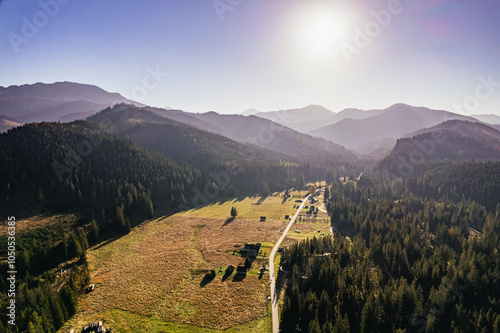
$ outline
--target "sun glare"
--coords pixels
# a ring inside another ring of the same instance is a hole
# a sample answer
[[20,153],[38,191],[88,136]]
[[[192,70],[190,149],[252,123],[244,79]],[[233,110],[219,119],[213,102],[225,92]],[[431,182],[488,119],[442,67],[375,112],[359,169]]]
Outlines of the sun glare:
[[345,37],[348,32],[348,18],[345,11],[325,5],[321,6],[312,6],[302,13],[302,19],[299,26],[299,34],[301,47],[312,53],[320,53],[332,51]]

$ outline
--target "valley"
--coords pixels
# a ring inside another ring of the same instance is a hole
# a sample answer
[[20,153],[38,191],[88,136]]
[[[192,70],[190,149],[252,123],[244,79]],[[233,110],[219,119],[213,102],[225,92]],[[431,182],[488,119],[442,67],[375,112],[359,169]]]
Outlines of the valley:
[[[90,273],[90,281],[96,285],[94,292],[80,295],[78,303],[79,312],[59,330],[65,333],[68,329],[83,327],[86,323],[106,318],[106,325],[119,331],[140,330],[147,332],[160,332],[168,327],[179,331],[200,332],[271,332],[268,271],[261,275],[259,271],[263,265],[268,266],[270,250],[286,226],[284,216],[294,213],[295,200],[304,196],[307,192],[291,192],[292,197],[285,200],[282,193],[275,193],[267,198],[253,197],[220,200],[205,207],[147,221],[135,228],[126,236],[90,248],[87,253]],[[246,243],[262,243],[262,249],[246,276],[240,276],[233,273],[228,276],[225,272],[229,265],[236,267],[243,264],[245,260],[237,253]],[[329,233],[329,221],[309,222],[303,220],[294,225],[290,233],[293,238],[285,238],[284,247],[298,240],[294,229],[301,229],[300,239]],[[204,275],[214,269],[217,275],[209,282],[204,284]],[[238,211],[237,217],[229,222],[229,210],[234,206]],[[260,216],[266,216],[266,222],[260,221]]]

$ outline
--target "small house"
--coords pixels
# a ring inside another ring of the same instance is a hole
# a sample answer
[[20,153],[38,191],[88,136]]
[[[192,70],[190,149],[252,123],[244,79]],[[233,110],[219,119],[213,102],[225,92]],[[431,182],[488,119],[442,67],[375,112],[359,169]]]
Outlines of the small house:
[[89,293],[93,291],[94,291],[95,285],[96,284],[90,284],[88,288],[86,290],[87,293]]
[[265,222],[266,220],[266,216],[261,216],[260,219],[261,222]]
[[242,256],[244,257],[246,257],[244,256],[253,258],[257,257],[258,254],[260,250],[261,244],[262,243],[257,243],[255,244],[245,244],[244,248],[239,251]]

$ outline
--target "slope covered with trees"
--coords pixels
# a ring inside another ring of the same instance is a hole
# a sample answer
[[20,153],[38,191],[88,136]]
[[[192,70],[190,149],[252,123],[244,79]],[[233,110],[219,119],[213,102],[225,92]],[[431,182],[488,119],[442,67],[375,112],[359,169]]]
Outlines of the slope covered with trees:
[[373,178],[363,186],[345,185],[335,182],[332,186],[328,209],[332,216],[332,226],[336,232],[334,236],[299,242],[284,251],[281,278],[285,280],[286,291],[281,319],[282,332],[500,332],[500,207],[490,209],[464,198],[452,201],[444,198],[437,200],[406,194],[401,196],[378,180]]
[[[35,123],[12,129],[0,136],[0,209],[4,222],[9,215],[21,219],[40,214],[71,214],[74,219],[47,225],[34,225],[17,235],[16,245],[17,291],[16,299],[18,312],[14,332],[55,332],[76,310],[76,296],[84,291],[89,282],[89,278],[85,252],[89,246],[126,233],[136,224],[152,217],[158,207],[166,214],[190,207],[191,199],[203,191],[211,201],[218,196],[235,195],[238,189],[245,194],[260,193],[264,183],[269,191],[296,185],[300,186],[312,178],[320,179],[325,170],[308,163],[301,164],[286,156],[280,156],[256,147],[240,144],[223,137],[176,124],[167,124],[157,130],[172,129],[171,138],[162,137],[151,144],[150,149],[160,147],[166,151],[154,152],[138,145],[126,137],[104,130],[102,125],[81,121],[68,124],[50,123]],[[6,306],[8,286],[3,278],[0,284],[0,331],[5,331],[7,326]],[[1,271],[8,271],[5,262],[8,237],[1,235],[0,240]],[[159,124],[153,122],[126,129],[154,133]],[[246,148],[256,149],[250,156],[241,151]],[[219,173],[234,170],[227,179]]]

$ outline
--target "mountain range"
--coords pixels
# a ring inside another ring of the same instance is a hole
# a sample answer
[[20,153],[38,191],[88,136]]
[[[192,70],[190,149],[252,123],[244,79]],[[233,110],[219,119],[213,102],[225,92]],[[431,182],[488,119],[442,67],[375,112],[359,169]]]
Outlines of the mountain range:
[[[325,164],[330,160],[345,162],[354,161],[361,155],[379,159],[389,154],[395,146],[398,139],[415,135],[418,131],[438,125],[449,120],[457,120],[487,123],[496,129],[500,128],[500,115],[483,115],[465,116],[442,110],[435,110],[423,107],[416,107],[404,104],[396,104],[385,109],[364,110],[356,109],[345,109],[337,113],[331,111],[320,105],[312,105],[298,109],[263,112],[254,109],[245,111],[242,115],[225,115],[214,112],[192,113],[181,110],[147,107],[143,109],[151,115],[142,114],[141,123],[152,123],[165,125],[165,118],[181,123],[243,143],[257,145],[269,150],[304,160],[323,156]],[[53,121],[68,122],[78,119],[84,119],[116,104],[126,104],[142,107],[146,106],[127,99],[116,93],[109,93],[99,87],[71,82],[59,82],[51,84],[38,83],[30,85],[0,87],[0,132],[27,122]]]
[[[178,110],[163,110],[155,108],[145,107],[141,108],[125,104],[121,104],[112,108],[108,108],[88,118],[88,121],[105,125],[114,132],[129,138],[135,142],[147,148],[167,154],[174,154],[173,159],[189,162],[186,158],[203,158],[199,151],[210,152],[216,147],[222,148],[217,154],[222,154],[226,160],[234,160],[244,152],[248,152],[248,158],[263,158],[270,160],[294,158],[298,161],[303,160],[312,160],[325,165],[334,165],[356,161],[357,157],[353,153],[334,143],[312,137],[292,130],[264,119],[252,116],[248,117],[236,115],[220,115],[214,112],[202,114],[188,114]],[[193,144],[197,145],[197,149],[188,148]],[[258,145],[260,148],[251,148]]]
[[117,93],[110,93],[96,86],[69,82],[57,82],[52,84],[39,83],[5,87],[0,87],[0,116],[5,116],[14,119],[16,123],[21,123],[47,121],[54,121],[68,122],[79,119],[83,119],[109,106],[120,103],[127,103],[135,105],[142,106],[142,104],[129,100]]
[[458,119],[462,120],[477,121],[473,118],[456,114],[447,111],[433,110],[422,107],[415,107],[404,104],[396,104],[384,110],[377,110],[374,116],[362,119],[356,119],[346,118],[334,124],[322,127],[314,131],[310,132],[311,135],[321,137],[338,143],[352,149],[367,153],[377,148],[384,148],[389,149],[393,147],[397,139],[406,136],[406,134],[423,128],[434,126],[451,119]]

